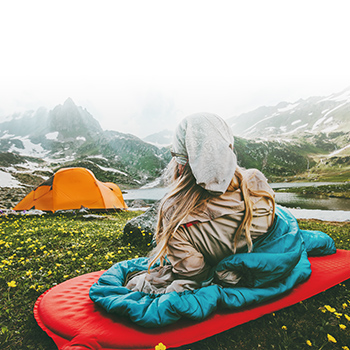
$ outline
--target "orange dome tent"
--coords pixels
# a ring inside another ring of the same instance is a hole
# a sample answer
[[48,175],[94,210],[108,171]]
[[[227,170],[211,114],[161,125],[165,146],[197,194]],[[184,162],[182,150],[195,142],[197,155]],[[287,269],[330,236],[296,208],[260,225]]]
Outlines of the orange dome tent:
[[80,209],[83,207],[91,209],[126,209],[127,207],[124,201],[121,190],[116,184],[108,182],[104,183],[96,179],[94,175],[90,170],[83,168],[62,168],[55,173],[51,178],[41,184],[14,207],[14,210],[22,210],[37,209],[45,211],[50,211],[54,212],[58,210]]

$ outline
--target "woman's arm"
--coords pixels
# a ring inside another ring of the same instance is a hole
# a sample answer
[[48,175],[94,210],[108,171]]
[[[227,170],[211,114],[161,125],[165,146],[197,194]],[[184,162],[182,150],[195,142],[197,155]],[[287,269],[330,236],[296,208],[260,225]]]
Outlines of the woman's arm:
[[172,271],[176,274],[177,278],[182,279],[190,279],[200,283],[208,278],[211,270],[211,266],[205,262],[204,256],[197,250],[195,248],[188,240],[184,234],[184,230],[181,226],[174,235],[169,241],[167,258],[172,265]]

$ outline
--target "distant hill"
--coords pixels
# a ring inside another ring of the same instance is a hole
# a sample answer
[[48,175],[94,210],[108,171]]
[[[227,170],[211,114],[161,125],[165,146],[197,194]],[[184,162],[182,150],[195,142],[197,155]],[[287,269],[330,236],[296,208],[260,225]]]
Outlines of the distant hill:
[[274,139],[278,138],[287,139],[307,135],[322,133],[327,135],[336,132],[350,132],[350,88],[339,93],[333,94],[327,97],[311,97],[305,100],[301,99],[294,103],[282,102],[275,106],[264,106],[252,111],[226,120],[231,127],[235,135],[253,139],[260,138],[265,139]]
[[142,139],[144,140],[144,141],[155,145],[159,147],[163,147],[170,146],[172,143],[173,134],[174,132],[170,130],[163,130],[163,131],[150,135]]

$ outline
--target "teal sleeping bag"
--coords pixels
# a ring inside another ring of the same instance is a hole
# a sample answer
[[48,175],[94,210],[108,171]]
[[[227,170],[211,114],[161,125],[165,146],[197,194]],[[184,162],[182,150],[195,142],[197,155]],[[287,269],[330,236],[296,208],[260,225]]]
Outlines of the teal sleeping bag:
[[276,215],[273,226],[262,238],[255,241],[253,252],[235,254],[225,258],[215,267],[216,272],[226,270],[235,272],[244,275],[236,287],[213,284],[192,291],[174,292],[158,295],[132,291],[123,286],[128,273],[148,269],[148,258],[141,258],[119,262],[106,271],[91,288],[89,294],[91,299],[110,313],[127,316],[136,324],[146,327],[159,327],[173,323],[183,317],[195,320],[202,320],[217,309],[233,310],[246,306],[262,302],[286,292],[309,277],[311,273],[308,255],[324,255],[336,253],[336,249],[333,240],[323,232],[300,230],[297,221],[285,208],[276,205]]

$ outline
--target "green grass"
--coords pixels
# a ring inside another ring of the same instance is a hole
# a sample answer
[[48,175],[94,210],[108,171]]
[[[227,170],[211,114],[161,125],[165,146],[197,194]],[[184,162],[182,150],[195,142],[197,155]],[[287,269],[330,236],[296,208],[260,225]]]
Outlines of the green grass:
[[[48,215],[40,217],[16,216],[0,216],[0,296],[1,300],[0,317],[0,348],[5,350],[30,349],[56,349],[55,344],[37,324],[33,316],[33,306],[38,297],[46,290],[66,280],[89,272],[106,269],[118,261],[145,255],[149,249],[145,243],[134,246],[127,244],[123,238],[123,227],[129,219],[141,213],[133,212],[110,214],[99,214],[106,219],[85,220],[81,215]],[[258,349],[345,349],[350,346],[350,279],[316,296],[296,305],[265,316],[202,341],[179,348],[183,350],[228,349],[241,349],[245,350]],[[301,228],[322,230],[332,236],[338,248],[350,250],[350,223],[327,223],[313,220],[309,221],[301,220],[300,224]],[[331,343],[327,338],[327,334],[334,337],[338,343]],[[311,342],[312,346],[307,345],[307,341]],[[346,329],[340,329],[343,324]]]

